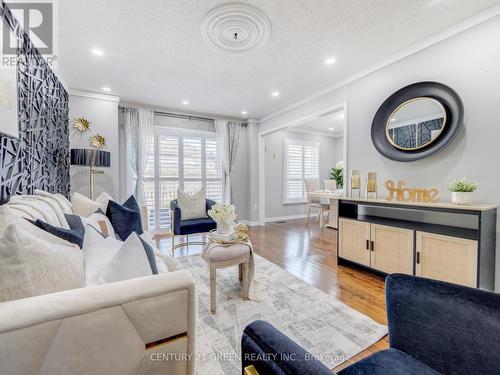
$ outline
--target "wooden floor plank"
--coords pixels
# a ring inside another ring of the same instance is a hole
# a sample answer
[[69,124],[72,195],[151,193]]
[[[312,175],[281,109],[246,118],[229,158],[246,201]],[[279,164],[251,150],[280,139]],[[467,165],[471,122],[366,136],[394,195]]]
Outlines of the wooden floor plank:
[[[302,219],[280,223],[269,223],[264,226],[249,227],[249,235],[256,253],[286,270],[311,285],[335,297],[340,301],[380,323],[387,324],[386,317],[384,281],[382,277],[354,268],[346,266],[337,266],[336,250],[336,230],[328,228],[319,229],[319,225],[312,220],[306,225]],[[371,354],[384,349],[388,347],[388,341],[387,336],[333,370],[337,371]],[[184,248],[176,249],[175,256],[181,256],[192,255],[201,253],[202,247],[194,244]],[[170,249],[170,239],[160,240],[160,249],[164,252],[168,253]],[[201,236],[190,236],[190,242],[199,241]]]

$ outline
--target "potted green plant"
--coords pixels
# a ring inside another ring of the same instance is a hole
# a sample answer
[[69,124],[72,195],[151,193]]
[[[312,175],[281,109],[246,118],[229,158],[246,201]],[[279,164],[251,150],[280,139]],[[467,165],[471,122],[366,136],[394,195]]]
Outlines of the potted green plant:
[[331,168],[330,177],[333,180],[335,180],[337,187],[337,189],[342,189],[343,187],[343,177],[344,163],[343,161],[339,161],[334,168]]
[[472,201],[472,193],[477,189],[478,185],[475,183],[467,182],[465,177],[461,178],[463,179],[453,181],[447,189],[452,193],[452,202],[456,204],[463,205],[470,204]]

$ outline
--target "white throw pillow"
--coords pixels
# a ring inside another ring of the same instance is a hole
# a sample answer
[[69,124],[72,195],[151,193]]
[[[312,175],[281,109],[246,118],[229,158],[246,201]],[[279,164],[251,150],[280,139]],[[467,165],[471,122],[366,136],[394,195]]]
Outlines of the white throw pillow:
[[181,211],[181,220],[185,220],[192,219],[202,218],[206,217],[206,207],[205,190],[203,189],[192,195],[188,194],[180,189],[178,189],[178,197],[177,199],[178,205]]
[[99,278],[99,283],[104,283],[115,282],[128,279],[152,275],[153,273],[143,245],[139,237],[136,233],[132,233],[123,244],[113,258],[107,265],[102,272]]
[[155,242],[152,238],[149,232],[144,232],[140,237],[151,246],[154,250],[157,262],[158,269],[159,273],[174,272],[177,266],[177,261],[172,257],[168,255],[161,253],[158,249]]
[[3,237],[0,241],[0,302],[51,293],[69,289],[84,287],[83,253],[71,246],[66,246],[42,240],[16,224],[8,225]]
[[78,193],[73,193],[72,199],[73,213],[80,216],[85,217],[89,217],[99,209],[101,209],[105,214],[108,204],[109,200],[112,200],[111,196],[107,193],[103,193],[94,201],[83,195]]
[[85,285],[90,286],[99,284],[99,276],[103,270],[119,250],[123,244],[123,242],[110,237],[104,238],[99,231],[91,225],[85,225],[85,233],[83,249],[85,268]]
[[[85,285],[88,286],[143,276],[152,275],[153,273],[143,244],[136,233],[132,233],[125,242],[109,237],[105,238],[92,226],[87,224],[85,227],[85,235],[83,251],[85,262]],[[158,273],[165,273],[170,271],[163,260],[157,256],[155,251],[155,259]],[[153,246],[153,252],[156,248]]]
[[106,215],[96,212],[91,215],[87,218],[82,217],[82,221],[84,225],[91,225],[97,230],[105,237],[110,237],[116,240],[116,235],[113,227],[110,221]]

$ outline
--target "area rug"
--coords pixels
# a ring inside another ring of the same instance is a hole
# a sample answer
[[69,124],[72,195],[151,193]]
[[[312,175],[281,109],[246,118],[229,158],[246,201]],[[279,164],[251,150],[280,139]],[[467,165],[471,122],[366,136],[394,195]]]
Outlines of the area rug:
[[242,332],[246,325],[256,320],[264,320],[272,324],[320,360],[330,369],[375,343],[387,333],[387,327],[379,324],[329,295],[297,278],[276,265],[257,255],[255,257],[255,277],[251,292],[252,300],[243,301],[242,296],[242,288],[238,278],[238,266],[217,270],[217,312],[215,316],[210,313],[209,277],[206,263],[198,255],[178,258],[178,269],[188,269],[194,277],[197,289],[199,313],[197,343],[197,374],[202,375],[241,375],[240,344]]

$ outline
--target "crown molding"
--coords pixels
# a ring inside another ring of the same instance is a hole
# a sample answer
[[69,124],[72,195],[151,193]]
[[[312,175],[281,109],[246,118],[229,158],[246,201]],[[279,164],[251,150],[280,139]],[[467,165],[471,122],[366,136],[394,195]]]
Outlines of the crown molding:
[[258,121],[261,123],[267,121],[316,99],[326,95],[340,88],[360,79],[385,67],[402,60],[410,56],[436,44],[444,40],[448,39],[469,29],[496,17],[500,15],[500,4],[496,4],[486,9],[467,19],[445,29],[430,37],[426,38],[421,41],[414,44],[389,57],[358,72],[345,79],[338,82],[333,85],[269,115],[263,117]]
[[70,96],[74,96],[88,98],[100,100],[109,101],[119,103],[120,99],[119,97],[110,95],[91,92],[84,91],[70,88],[69,90],[69,94]]

